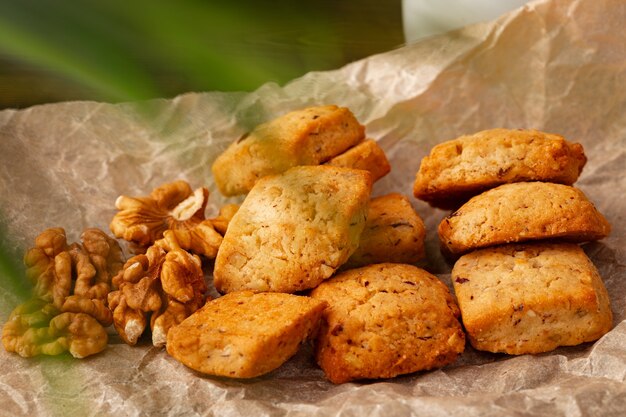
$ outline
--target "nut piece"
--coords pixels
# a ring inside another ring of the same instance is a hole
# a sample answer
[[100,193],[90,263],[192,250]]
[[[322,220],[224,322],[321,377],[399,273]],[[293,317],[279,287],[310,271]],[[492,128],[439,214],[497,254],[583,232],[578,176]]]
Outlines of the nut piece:
[[214,259],[222,242],[222,236],[215,229],[211,221],[212,220],[204,220],[190,229],[180,229],[168,231],[175,235],[177,240],[182,248],[195,254],[202,255],[210,259]]
[[108,337],[104,328],[112,323],[113,317],[106,303],[107,296],[110,290],[112,276],[120,271],[123,261],[122,251],[117,242],[98,229],[86,229],[81,236],[82,243],[67,244],[65,232],[61,227],[44,230],[35,240],[35,246],[26,253],[24,261],[27,268],[26,275],[34,283],[34,297],[14,310],[3,330],[2,341],[7,351],[14,352],[26,357],[42,354],[53,355],[68,351],[75,357],[80,358],[100,352],[107,346]]
[[82,243],[67,244],[65,232],[62,228],[52,228],[44,231],[35,240],[35,247],[29,250],[24,257],[24,262],[27,268],[26,275],[34,284],[34,295],[52,304],[62,312],[85,313],[91,315],[105,326],[111,325],[112,316],[106,305],[106,298],[111,288],[111,279],[121,268],[123,260],[122,252],[117,242],[98,229],[86,229],[81,236]]
[[113,284],[117,290],[110,293],[108,297],[109,305],[113,312],[113,323],[120,336],[127,344],[135,345],[145,330],[148,320],[148,315],[152,314],[150,322],[154,346],[163,346],[166,341],[167,333],[171,327],[178,324],[203,305],[207,288],[202,271],[200,258],[185,251],[178,242],[175,231],[169,230],[164,232],[164,237],[148,249],[145,255],[138,255],[128,260],[121,271],[113,279]]
[[86,298],[76,295],[72,295],[67,297],[62,306],[60,311],[75,313],[84,313],[92,317],[104,326],[109,326],[112,322],[113,319],[111,311],[108,307],[105,299],[92,299]]
[[114,217],[109,226],[115,236],[145,246],[149,246],[162,237],[165,230],[170,229],[176,230],[192,228],[204,219],[204,212],[209,194],[207,188],[200,188],[194,191],[185,181],[181,180],[165,184],[153,190],[149,197],[130,197],[122,195],[117,200],[115,204],[119,211]]
[[113,279],[113,286],[119,290],[111,292],[108,296],[108,302],[113,314],[113,323],[118,333],[127,344],[134,345],[145,329],[148,313],[157,311],[161,308],[160,283],[160,270],[165,257],[165,251],[161,248],[152,245],[145,255],[137,255],[128,260],[121,271]]
[[50,228],[41,233],[35,240],[35,247],[30,249],[24,256],[24,263],[26,267],[26,275],[34,285],[34,294],[48,301],[50,301],[59,308],[69,294],[71,286],[71,259],[67,250],[68,248],[64,229],[60,228]]
[[211,221],[206,219],[204,214],[209,194],[207,188],[199,188],[193,191],[187,182],[181,180],[166,184],[153,190],[149,197],[134,197],[120,196],[116,202],[116,207],[119,211],[112,220],[110,227],[115,236],[145,247],[150,246],[163,237],[165,230],[171,230],[176,234],[176,238],[183,249],[214,259],[223,237],[215,230]]
[[101,230],[94,228],[90,228],[85,230],[81,236],[83,247],[88,254],[89,260],[95,269],[95,275],[93,278],[93,286],[90,286],[90,280],[77,280],[74,290],[74,294],[86,296],[90,298],[106,299],[106,296],[110,290],[112,277],[116,275],[121,269],[124,263],[124,257],[121,248],[115,239],[111,238]]
[[166,295],[167,302],[162,304],[165,308],[155,314],[153,314],[151,320],[152,337],[153,345],[158,347],[165,346],[167,342],[167,335],[170,329],[183,322],[186,318],[190,316],[202,306],[202,303],[194,304],[196,303],[181,303]]
[[2,343],[7,351],[17,353],[23,357],[30,357],[42,354],[49,355],[57,355],[68,350],[75,358],[82,358],[100,352],[106,347],[108,340],[107,333],[99,322],[88,314],[67,312],[59,314],[59,309],[43,300],[35,298],[17,307],[11,314],[2,332]]

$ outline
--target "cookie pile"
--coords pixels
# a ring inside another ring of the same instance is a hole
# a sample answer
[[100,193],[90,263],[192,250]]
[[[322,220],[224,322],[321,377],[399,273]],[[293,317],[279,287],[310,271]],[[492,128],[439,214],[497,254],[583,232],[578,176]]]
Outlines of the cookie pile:
[[[465,337],[459,322],[459,310],[447,287],[434,276],[412,265],[424,257],[424,224],[404,195],[394,193],[370,199],[372,183],[390,170],[386,158],[374,141],[363,141],[364,129],[348,109],[330,106],[295,111],[263,125],[230,146],[214,163],[213,171],[220,190],[226,194],[250,191],[229,224],[216,258],[213,275],[215,288],[226,295],[210,302],[168,334],[167,352],[187,366],[208,374],[242,378],[259,375],[276,368],[295,353],[295,347],[308,337],[314,339],[316,359],[330,381],[337,383],[366,378],[384,378],[443,366],[455,360],[465,347]],[[301,304],[293,309],[290,303]]]
[[[460,256],[451,274],[459,305],[438,278],[413,265],[424,256],[424,226],[405,195],[391,194],[370,200],[371,182],[387,172],[375,169],[385,158],[345,157],[358,154],[356,132],[354,116],[346,109],[329,106],[293,112],[259,127],[226,150],[212,168],[219,186],[227,194],[250,191],[228,226],[213,269],[216,289],[230,297],[241,297],[241,315],[227,310],[215,299],[168,335],[167,351],[188,366],[207,374],[244,377],[269,371],[258,353],[261,346],[275,346],[276,367],[296,351],[285,339],[300,342],[311,336],[315,344],[315,358],[329,380],[338,383],[359,379],[386,378],[451,364],[464,350],[465,338],[460,318],[475,349],[514,354],[542,352],[599,338],[611,328],[611,314],[607,293],[594,266],[576,243],[603,238],[611,231],[608,223],[581,191],[572,187],[587,160],[582,147],[557,136],[535,131],[493,129],[438,145],[422,162],[414,187],[414,195],[439,208],[458,208],[439,224],[442,251],[452,257]],[[295,293],[303,301],[299,314],[267,295],[263,306],[247,293],[260,294]],[[236,365],[225,367],[214,355],[230,357],[235,344],[238,350]],[[317,318],[310,297],[324,303],[319,324],[310,324]],[[345,165],[323,163],[339,151]],[[197,324],[220,321],[220,331]],[[245,335],[247,343],[225,342]],[[255,324],[262,313],[263,323]],[[194,331],[181,331],[187,325]]]
[[219,189],[226,197],[249,193],[258,180],[268,175],[279,174],[292,167],[304,165],[327,165],[367,170],[371,173],[374,182],[389,172],[390,166],[385,154],[375,141],[366,139],[364,126],[360,124],[348,108],[331,105],[306,108],[291,112],[258,126],[251,132],[245,134],[233,143],[217,158],[212,167],[214,178]]
[[454,264],[452,280],[469,340],[476,349],[514,354],[547,352],[559,346],[572,345],[595,340],[611,329],[612,317],[606,290],[596,269],[577,243],[601,239],[610,234],[610,225],[581,191],[571,185],[578,177],[586,161],[581,145],[570,143],[561,137],[532,130],[517,130],[493,129],[440,144],[423,160],[414,185],[414,195],[440,207],[451,207],[476,194],[440,222],[438,231],[443,253],[453,256],[463,255]]
[[[2,341],[6,349],[27,356],[58,353],[68,349],[79,358],[102,351],[108,341],[103,327],[112,323],[123,341],[133,346],[150,331],[153,345],[166,347],[167,353],[185,365],[205,374],[249,379],[272,371],[293,356],[304,341],[313,341],[316,360],[329,380],[335,383],[364,379],[386,378],[449,365],[464,351],[466,334],[475,349],[513,354],[536,353],[598,339],[611,329],[612,317],[607,292],[595,267],[577,243],[607,237],[611,226],[581,191],[573,187],[587,160],[582,147],[559,136],[531,130],[493,129],[439,144],[423,159],[414,184],[414,195],[435,207],[456,210],[442,220],[438,229],[443,253],[457,260],[451,273],[456,299],[438,278],[415,265],[424,258],[425,226],[406,195],[394,193],[372,198],[372,184],[391,170],[383,151],[348,109],[332,105],[294,111],[261,125],[237,140],[216,159],[212,169],[218,189],[226,196],[247,194],[241,205],[222,206],[217,217],[205,218],[209,189],[190,187],[184,180],[165,184],[143,197],[119,196],[110,228],[115,237],[129,241],[136,254],[124,263],[117,242],[98,231],[100,245],[85,245],[87,255],[78,257],[62,238],[61,252],[42,246],[27,256],[27,265],[36,265],[38,301],[18,307],[3,330]],[[77,310],[100,332],[87,332],[70,325],[75,311],[65,305],[89,285],[106,287],[94,302],[109,316],[99,323]],[[213,287],[224,296],[211,300],[203,272],[213,262]],[[66,257],[74,268],[57,268]],[[117,247],[108,259],[99,252]],[[53,319],[62,311],[67,320]]]

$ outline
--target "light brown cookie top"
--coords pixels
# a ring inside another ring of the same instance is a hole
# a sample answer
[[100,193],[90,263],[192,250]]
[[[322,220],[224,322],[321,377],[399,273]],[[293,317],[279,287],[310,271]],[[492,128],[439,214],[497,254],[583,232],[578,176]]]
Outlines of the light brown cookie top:
[[572,242],[581,242],[602,239],[610,233],[611,226],[604,217],[579,189],[567,185],[539,182],[520,182],[499,186],[474,197],[453,213],[442,220],[438,228],[442,249],[454,255],[464,253],[470,250],[500,244],[541,239],[560,239]]
[[390,172],[391,167],[387,158],[384,152],[377,142],[371,139],[368,139],[363,141],[339,155],[329,160],[326,164],[334,166],[367,170],[372,174],[372,181],[375,182]]
[[326,305],[323,301],[317,300],[307,297],[278,293],[267,293],[255,294],[248,291],[232,293],[211,301],[180,324],[169,331],[167,338],[167,352],[188,367],[206,374],[239,378],[249,378],[261,375],[276,369],[296,353],[299,345],[313,333],[317,328],[321,314]]
[[359,379],[388,378],[403,374],[440,367],[453,362],[465,348],[465,337],[458,320],[459,310],[447,287],[434,276],[414,266],[399,264],[376,264],[344,272],[321,284],[310,293],[313,298],[326,301],[329,306],[324,312],[315,347],[316,359],[330,381],[338,383]]
[[282,174],[263,178],[255,185],[231,220],[216,258],[214,270],[214,283],[218,291],[224,293],[238,290],[294,292],[312,288],[333,274],[349,257],[356,250],[365,222],[371,189],[371,176],[367,171],[327,166],[299,166],[291,169]]
[[227,196],[244,194],[250,191],[258,179],[268,175],[281,173],[292,167],[300,165],[317,165],[325,162],[360,142],[364,137],[364,128],[356,119],[349,109],[332,105],[311,107],[291,112],[259,126],[233,143],[217,158],[212,167],[212,171],[217,185],[222,193]]
[[507,183],[529,181],[542,181],[571,185],[577,180],[586,162],[586,158],[582,145],[569,142],[561,136],[533,130],[491,129],[445,142],[434,147],[422,161],[414,183],[414,195],[435,207],[450,209],[456,208],[473,196],[485,190]]
[[393,193],[374,198],[370,202],[366,223],[357,249],[344,266],[352,268],[370,264],[387,262],[412,264],[417,262],[424,257],[424,249],[425,227],[423,221],[414,209],[406,196],[398,193]]
[[474,251],[459,258],[452,271],[452,280],[461,311],[464,325],[473,346],[478,349],[513,354],[536,353],[549,351],[559,346],[572,345],[595,340],[610,330],[612,325],[612,316],[607,292],[597,271],[582,249],[576,244],[529,243],[508,245]]

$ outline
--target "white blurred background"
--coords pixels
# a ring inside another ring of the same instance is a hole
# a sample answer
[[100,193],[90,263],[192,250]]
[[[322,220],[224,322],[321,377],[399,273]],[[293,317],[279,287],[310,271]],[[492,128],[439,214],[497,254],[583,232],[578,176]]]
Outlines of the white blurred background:
[[456,29],[470,24],[492,20],[509,11],[520,7],[529,2],[529,0],[402,0],[402,14],[404,33],[407,44],[423,38]]

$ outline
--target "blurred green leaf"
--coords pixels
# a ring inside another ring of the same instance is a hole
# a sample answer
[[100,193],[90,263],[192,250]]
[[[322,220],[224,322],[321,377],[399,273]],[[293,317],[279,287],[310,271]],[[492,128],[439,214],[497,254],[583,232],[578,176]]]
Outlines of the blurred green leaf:
[[23,301],[30,297],[32,291],[32,287],[26,278],[24,268],[21,262],[21,256],[17,253],[22,252],[17,248],[8,246],[6,227],[0,222],[0,248],[0,287],[17,297],[19,301]]
[[82,20],[70,13],[70,2],[63,0],[55,2],[44,1],[36,2],[26,1],[2,3],[0,11],[0,49],[6,53],[58,73],[74,81],[89,87],[105,99],[117,100],[140,99],[156,95],[157,91],[143,72],[116,47],[114,42],[107,40],[105,34],[99,31],[97,25],[92,25],[90,19],[94,16],[86,12]]
[[210,1],[150,1],[146,0],[120,1],[21,0],[0,2],[0,52],[53,72],[94,91],[100,99],[111,101],[135,100],[168,95],[157,86],[167,84],[167,77],[182,78],[197,90],[251,90],[268,81],[284,83],[306,72],[313,61],[322,69],[329,69],[342,62],[342,55],[336,42],[335,24],[329,21],[328,15],[321,13],[318,3],[307,2],[301,3],[283,0],[271,2],[257,1],[222,2]]

